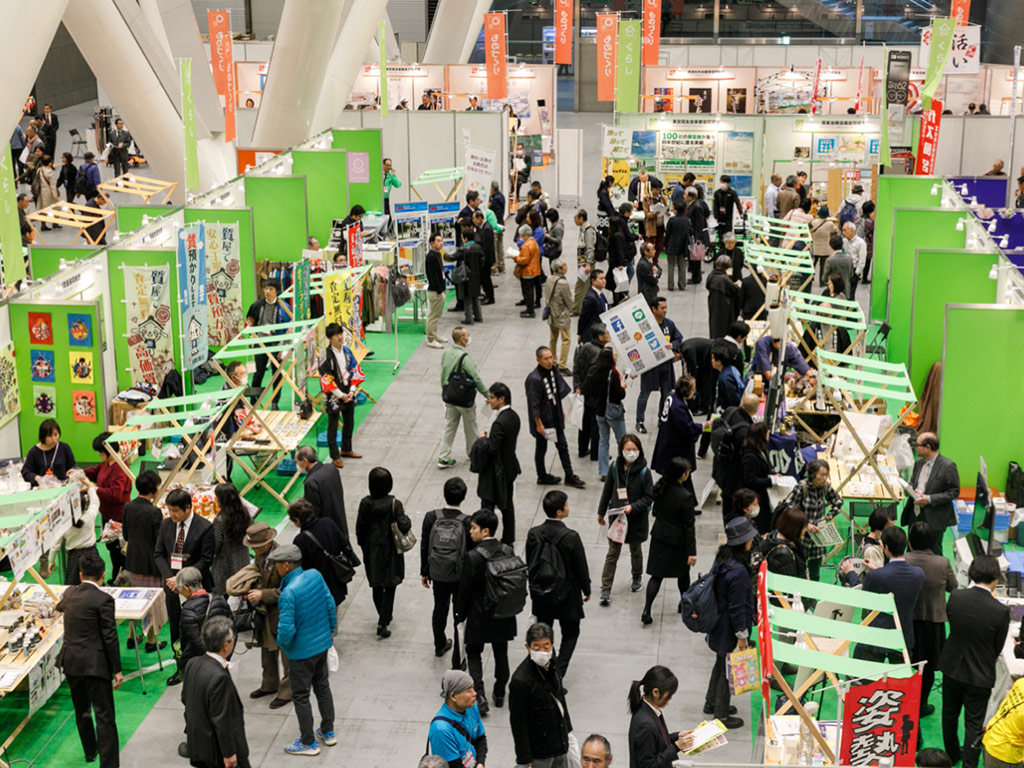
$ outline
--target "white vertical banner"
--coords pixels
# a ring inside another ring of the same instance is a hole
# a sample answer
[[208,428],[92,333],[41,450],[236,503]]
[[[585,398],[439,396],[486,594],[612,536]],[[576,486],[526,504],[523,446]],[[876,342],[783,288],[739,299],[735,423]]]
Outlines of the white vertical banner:
[[496,153],[477,147],[468,144],[465,151],[465,164],[464,181],[466,191],[474,191],[478,192],[483,203],[486,203],[490,188],[491,182],[497,179],[496,172]]

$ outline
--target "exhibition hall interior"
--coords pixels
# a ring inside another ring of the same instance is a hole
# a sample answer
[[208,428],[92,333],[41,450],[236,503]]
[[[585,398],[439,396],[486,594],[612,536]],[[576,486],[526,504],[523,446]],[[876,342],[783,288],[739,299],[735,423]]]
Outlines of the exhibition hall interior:
[[10,151],[0,152],[0,767],[361,765],[393,768],[763,766],[1024,766],[1024,422],[1016,396],[1024,386],[1024,5],[1018,0],[48,0],[3,8],[0,107]]

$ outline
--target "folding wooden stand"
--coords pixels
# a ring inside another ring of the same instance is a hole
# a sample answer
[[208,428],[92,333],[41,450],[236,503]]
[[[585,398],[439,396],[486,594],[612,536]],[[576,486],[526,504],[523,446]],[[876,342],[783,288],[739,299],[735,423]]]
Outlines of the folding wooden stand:
[[178,183],[140,177],[128,172],[109,181],[100,183],[97,188],[106,193],[120,193],[136,195],[142,198],[144,204],[148,205],[151,198],[161,193],[166,193],[160,204],[166,204]]
[[[442,198],[444,202],[449,202],[455,198],[462,184],[465,171],[465,167],[455,167],[451,168],[437,169],[424,171],[418,178],[410,183],[410,189],[416,194],[420,201],[425,200],[416,188],[417,185],[433,184],[438,193]],[[454,183],[450,191],[446,194],[438,183],[449,181]]]
[[[751,273],[762,292],[768,293],[761,272],[767,277],[775,277],[781,289],[787,287],[797,275],[805,276],[798,289],[803,291],[814,276],[813,260],[810,250],[811,236],[806,226],[783,220],[754,215],[749,215],[749,227],[750,235],[745,246],[745,262],[760,269],[751,269]],[[770,245],[773,240],[793,240],[804,245],[804,249],[783,248]],[[751,320],[756,320],[768,309],[763,303]]]
[[[72,242],[72,245],[81,236],[91,245],[96,245],[104,236],[116,213],[112,210],[103,210],[68,202],[58,202],[43,209],[35,211],[26,215],[26,219],[39,242],[46,244],[39,232],[30,222],[36,222],[77,229],[78,233]],[[103,230],[94,238],[87,232],[88,228],[104,222]]]

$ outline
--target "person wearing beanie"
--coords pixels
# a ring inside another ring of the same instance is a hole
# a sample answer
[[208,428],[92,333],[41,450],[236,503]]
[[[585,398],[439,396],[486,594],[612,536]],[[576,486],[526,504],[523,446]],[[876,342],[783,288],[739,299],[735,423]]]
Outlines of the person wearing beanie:
[[470,766],[484,765],[487,757],[487,740],[483,724],[476,703],[477,697],[472,677],[465,671],[455,669],[444,672],[441,682],[441,696],[445,701],[431,722],[428,734],[428,753],[446,759],[450,765]]

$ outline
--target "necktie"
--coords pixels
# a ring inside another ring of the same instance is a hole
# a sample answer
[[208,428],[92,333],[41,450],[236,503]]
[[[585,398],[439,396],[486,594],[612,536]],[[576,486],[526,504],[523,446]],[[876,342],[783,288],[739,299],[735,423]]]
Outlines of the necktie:
[[175,544],[175,554],[179,554],[183,552],[183,550],[185,539],[185,524],[183,522],[179,524],[178,532]]
[[607,311],[607,302],[605,297],[604,297],[603,294],[599,295],[601,302],[602,308]]

